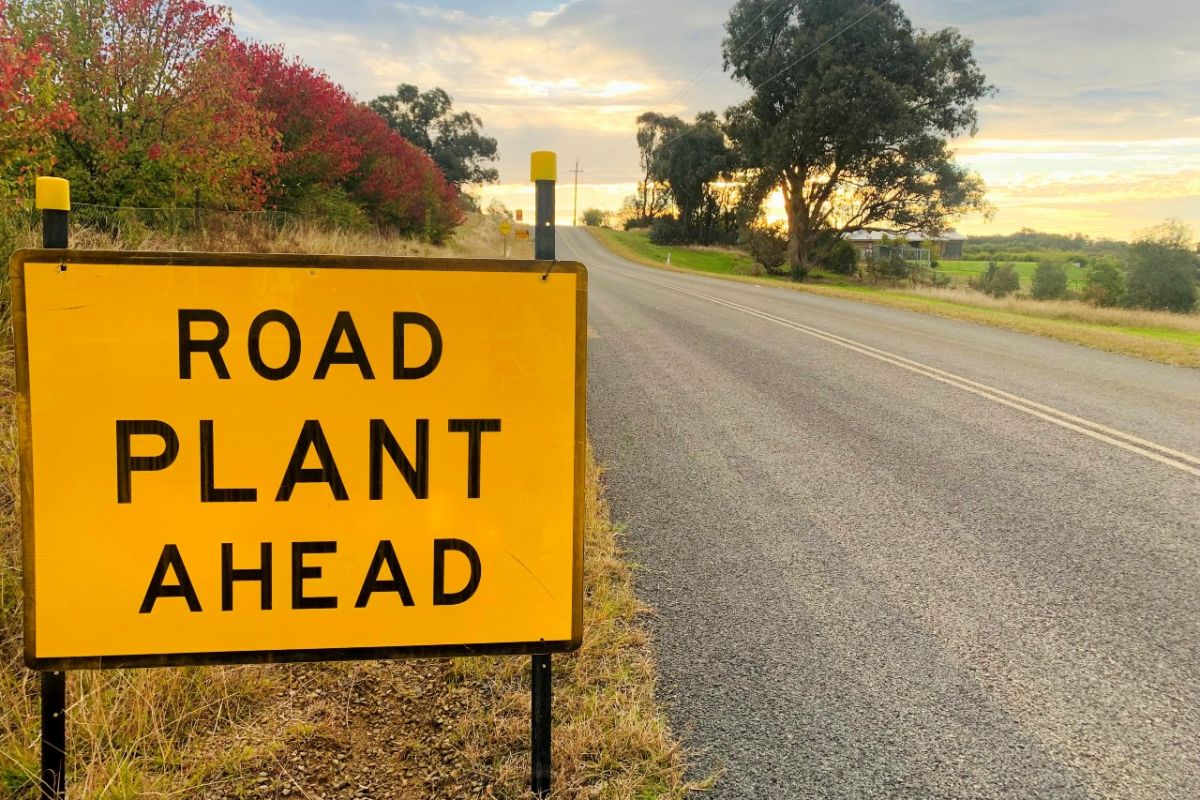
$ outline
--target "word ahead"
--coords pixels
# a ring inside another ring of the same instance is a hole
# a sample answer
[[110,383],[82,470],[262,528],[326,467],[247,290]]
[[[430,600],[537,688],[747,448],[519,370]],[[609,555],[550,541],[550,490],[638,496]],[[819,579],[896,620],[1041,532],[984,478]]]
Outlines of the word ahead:
[[582,629],[582,476],[587,275],[579,265],[521,262],[25,251],[13,257],[12,275],[17,338],[25,555],[26,662],[38,669],[560,651],[578,647]]

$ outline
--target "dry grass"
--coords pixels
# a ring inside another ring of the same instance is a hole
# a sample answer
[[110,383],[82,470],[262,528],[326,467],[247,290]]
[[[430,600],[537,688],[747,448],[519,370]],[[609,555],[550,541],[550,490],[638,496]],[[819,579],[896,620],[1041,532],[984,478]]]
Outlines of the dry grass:
[[[365,784],[374,798],[522,797],[528,774],[528,657],[429,661],[71,672],[68,678],[71,798],[352,797]],[[600,493],[598,469],[588,461],[586,643],[580,653],[555,659],[555,779],[558,797],[650,798],[683,796],[684,761],[653,698],[654,669],[631,580]],[[21,663],[21,591],[16,429],[13,413],[13,354],[6,334],[0,344],[0,651],[0,799],[36,797],[39,737],[37,676]],[[476,216],[447,247],[297,226],[277,231],[222,230],[183,240],[146,234],[134,242],[87,231],[72,231],[75,247],[479,257],[501,256],[503,243],[492,221]],[[532,243],[513,242],[513,257],[531,258]]]
[[[654,698],[655,672],[646,631],[637,619],[645,612],[633,593],[631,569],[621,556],[619,531],[612,523],[600,487],[600,471],[589,454],[587,481],[585,605],[584,645],[578,653],[554,658],[555,797],[642,798],[682,798],[690,787],[683,782],[684,759]],[[484,658],[455,660],[453,669],[470,691],[467,712],[452,722],[467,762],[491,765],[490,776],[502,797],[520,796],[529,774],[529,659]]]
[[1200,367],[1200,332],[1193,330],[1196,316],[1127,309],[1104,309],[1069,301],[1037,301],[1021,298],[997,299],[969,290],[847,288],[812,284],[797,285],[779,281],[780,285],[802,291],[913,311],[1056,339],[1100,350],[1182,367]]
[[[115,234],[83,229],[72,230],[71,247],[83,249],[133,249],[155,251],[175,250],[220,252],[287,253],[428,257],[500,258],[503,254],[503,240],[493,221],[481,215],[471,215],[446,245],[434,245],[419,240],[380,236],[374,233],[331,229],[307,223],[290,224],[279,227],[249,224],[209,227],[195,235],[180,237],[143,229],[133,233]],[[512,242],[511,258],[533,258],[532,243]]]
[[1101,325],[1135,328],[1173,330],[1200,334],[1200,314],[1182,314],[1160,311],[1094,306],[1083,302],[1066,300],[1040,301],[1025,297],[994,298],[972,290],[944,288],[922,288],[907,290],[899,290],[898,293],[955,303],[968,303],[974,306],[1041,318],[1065,320]]

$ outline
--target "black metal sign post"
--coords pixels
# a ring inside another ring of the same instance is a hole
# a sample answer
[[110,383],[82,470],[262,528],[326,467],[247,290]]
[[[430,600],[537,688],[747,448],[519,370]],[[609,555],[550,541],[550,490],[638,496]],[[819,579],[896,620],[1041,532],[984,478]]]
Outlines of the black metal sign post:
[[[43,671],[41,675],[41,797],[45,800],[66,800],[66,676],[64,671]],[[68,224],[70,204],[69,184],[65,179],[40,177],[36,181],[35,204],[42,214],[42,235],[43,247],[49,249],[64,249],[68,247]]]
[[66,760],[66,721],[65,717],[66,677],[63,671],[41,672],[41,718],[42,734],[41,757],[41,797],[45,800],[65,800],[66,780],[65,776]]
[[[547,654],[532,655],[531,677],[531,790],[540,797],[549,797],[551,787],[552,676],[551,656]],[[536,198],[535,227],[535,259],[555,261],[555,187],[557,179],[556,153],[540,150],[531,155],[531,177],[535,184]]]

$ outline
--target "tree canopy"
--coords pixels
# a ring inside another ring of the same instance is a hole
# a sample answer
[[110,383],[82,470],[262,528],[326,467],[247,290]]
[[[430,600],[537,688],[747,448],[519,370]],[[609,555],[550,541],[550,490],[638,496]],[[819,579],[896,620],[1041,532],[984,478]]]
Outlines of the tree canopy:
[[250,78],[233,57],[234,42],[228,10],[196,0],[144,0],[135,3],[104,0],[25,0],[11,4],[10,13],[29,38],[46,43],[59,92],[72,103],[73,123],[56,136],[55,153],[59,174],[73,181],[79,201],[109,204],[117,196],[130,205],[172,205],[199,195],[206,204],[220,202],[238,208],[255,208],[265,199],[265,180],[273,170],[273,143],[269,117],[256,106]]
[[709,244],[714,240],[723,212],[727,211],[729,205],[717,184],[720,178],[729,176],[734,163],[734,156],[728,147],[717,116],[712,112],[704,112],[698,115],[694,123],[685,125],[661,145],[659,156],[661,175],[668,185],[687,239]]
[[16,193],[32,171],[53,171],[71,180],[74,199],[83,204],[179,208],[199,206],[252,212],[273,206],[328,222],[378,225],[405,234],[441,240],[462,220],[457,192],[427,154],[390,129],[385,120],[328,78],[278,47],[241,41],[233,32],[228,8],[195,0],[0,0],[0,201]]
[[638,116],[636,137],[642,176],[638,188],[637,200],[642,221],[650,221],[666,210],[670,202],[670,191],[666,181],[665,160],[662,156],[664,143],[668,143],[686,127],[686,123],[677,116],[668,116],[651,111]]
[[782,6],[775,0],[739,0],[730,12],[723,49],[726,70],[753,90],[751,98],[726,112],[727,129],[752,180],[747,188],[760,198],[781,186],[789,227],[789,261],[794,277],[802,277],[819,254],[814,252],[821,233],[877,226],[900,231],[941,232],[956,215],[984,208],[982,181],[955,162],[947,140],[977,131],[976,102],[991,91],[974,58],[971,41],[952,28],[930,33],[916,30],[899,6],[886,0],[788,0]]
[[27,42],[26,37],[9,22],[5,1],[0,0],[0,225],[9,200],[17,196],[36,174],[48,168],[53,160],[53,133],[70,123],[74,116],[68,104],[60,98],[52,79],[53,71],[46,58],[48,47],[42,42]]
[[1197,279],[1200,275],[1200,261],[1191,249],[1192,234],[1189,228],[1177,220],[1172,220],[1145,232],[1130,247],[1130,262],[1124,301],[1129,306],[1186,313],[1194,310],[1197,302]]
[[369,106],[383,118],[391,129],[430,155],[449,181],[457,186],[474,183],[495,183],[499,178],[498,170],[487,165],[498,158],[498,142],[480,131],[483,123],[479,117],[467,111],[454,112],[452,97],[440,87],[422,92],[414,84],[400,84],[394,94],[378,96]]

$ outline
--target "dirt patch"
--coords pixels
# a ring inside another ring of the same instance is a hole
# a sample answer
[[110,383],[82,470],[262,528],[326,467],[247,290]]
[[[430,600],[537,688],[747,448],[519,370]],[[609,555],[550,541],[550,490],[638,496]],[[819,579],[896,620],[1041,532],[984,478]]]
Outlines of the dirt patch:
[[379,800],[417,798],[496,798],[491,778],[462,755],[454,723],[468,711],[471,687],[453,682],[450,661],[367,662],[345,665],[275,667],[288,673],[262,716],[242,731],[214,739],[201,761],[217,766],[223,760],[222,753],[244,753],[250,757],[207,776],[195,796],[207,798],[306,798]]

